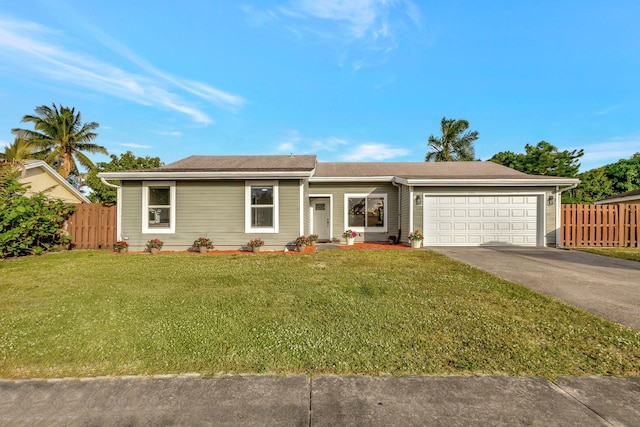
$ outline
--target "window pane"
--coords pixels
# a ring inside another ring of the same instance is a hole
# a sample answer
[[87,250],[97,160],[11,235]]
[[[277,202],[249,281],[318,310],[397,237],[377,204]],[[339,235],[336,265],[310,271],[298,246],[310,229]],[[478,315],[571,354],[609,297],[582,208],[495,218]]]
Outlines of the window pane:
[[273,186],[261,186],[259,187],[251,187],[251,205],[273,205]]
[[166,206],[170,205],[170,192],[168,187],[149,187],[149,205],[153,205]]
[[365,223],[365,198],[348,198],[348,210],[349,214],[348,223],[348,227],[364,227]]
[[267,207],[263,208],[261,207],[252,207],[252,216],[251,221],[252,227],[273,227],[273,207]]
[[170,228],[170,208],[149,208],[149,228]]
[[367,218],[366,227],[384,227],[384,198],[367,198]]

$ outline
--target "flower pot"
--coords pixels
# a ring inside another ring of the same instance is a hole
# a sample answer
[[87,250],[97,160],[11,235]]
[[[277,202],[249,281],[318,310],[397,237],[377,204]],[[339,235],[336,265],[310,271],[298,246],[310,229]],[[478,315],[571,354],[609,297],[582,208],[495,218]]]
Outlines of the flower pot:
[[252,248],[252,252],[255,254],[259,253],[260,251],[260,247],[258,246],[256,246]]
[[199,248],[199,252],[202,254],[206,254],[208,250],[209,249],[205,246],[200,246]]
[[300,246],[296,246],[297,253],[298,252],[305,252],[306,245],[302,245]]
[[160,251],[160,249],[158,248],[150,248],[149,250],[152,255],[158,254]]
[[416,249],[417,249],[421,248],[422,244],[422,240],[412,240],[410,241],[411,245],[411,248]]
[[120,248],[118,251],[119,254],[126,254],[128,252],[128,248]]
[[350,246],[354,245],[355,241],[355,238],[353,237],[346,237],[346,243],[349,247]]
[[317,242],[315,241],[313,241],[309,244],[314,247],[317,246]]

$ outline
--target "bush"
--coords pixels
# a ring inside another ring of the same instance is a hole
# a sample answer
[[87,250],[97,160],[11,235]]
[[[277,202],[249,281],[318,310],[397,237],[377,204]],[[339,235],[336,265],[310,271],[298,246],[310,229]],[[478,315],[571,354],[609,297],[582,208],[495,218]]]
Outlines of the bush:
[[60,200],[49,200],[42,192],[29,197],[25,195],[27,188],[9,176],[0,176],[0,225],[0,258],[39,254],[47,251],[58,250],[60,245],[69,243],[71,238],[65,234],[62,228],[65,221],[73,211],[75,207],[66,205]]

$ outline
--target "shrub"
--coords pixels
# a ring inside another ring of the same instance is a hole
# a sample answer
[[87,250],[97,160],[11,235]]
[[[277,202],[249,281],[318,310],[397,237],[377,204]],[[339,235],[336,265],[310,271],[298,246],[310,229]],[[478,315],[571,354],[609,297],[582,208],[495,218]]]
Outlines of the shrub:
[[264,245],[265,244],[264,240],[263,240],[259,238],[257,238],[250,240],[247,244],[247,246],[252,248],[256,247],[260,247]]
[[75,208],[57,199],[51,200],[40,192],[29,197],[25,195],[27,188],[10,176],[0,175],[0,225],[0,258],[39,254],[47,251],[58,250],[60,245],[67,244],[71,241],[71,237],[64,232],[63,225]]

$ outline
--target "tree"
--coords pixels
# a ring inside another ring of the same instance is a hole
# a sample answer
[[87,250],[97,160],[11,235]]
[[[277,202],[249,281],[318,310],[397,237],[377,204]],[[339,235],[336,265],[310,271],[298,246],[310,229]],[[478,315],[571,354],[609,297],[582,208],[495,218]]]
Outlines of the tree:
[[579,160],[584,154],[584,150],[568,150],[560,151],[553,145],[545,141],[541,141],[537,145],[533,146],[528,144],[525,147],[525,153],[514,153],[509,151],[496,153],[489,161],[507,166],[517,170],[528,174],[552,176],[567,177],[575,177],[579,171],[580,165]]
[[119,158],[112,154],[109,162],[98,162],[95,167],[86,175],[85,182],[92,190],[88,197],[92,202],[99,203],[115,203],[117,199],[116,189],[105,185],[97,175],[100,172],[110,172],[126,170],[148,169],[163,166],[159,157],[136,157],[130,150],[125,153],[121,154]]
[[611,164],[605,166],[605,172],[608,177],[613,183],[614,194],[622,193],[640,188],[640,152],[635,154],[629,159],[622,159],[615,163]]
[[442,136],[438,138],[430,134],[428,141],[428,146],[430,150],[425,157],[425,161],[470,161],[475,160],[475,155],[473,142],[478,139],[479,134],[476,130],[464,133],[469,127],[469,121],[461,119],[462,120],[446,119],[444,116],[441,121],[441,130]]
[[600,167],[583,172],[577,176],[580,180],[580,184],[574,189],[563,193],[562,198],[563,203],[591,204],[596,201],[614,194],[613,183],[606,173],[605,167]]
[[31,143],[21,138],[16,137],[13,143],[5,147],[3,152],[0,153],[0,168],[2,172],[11,175],[18,175],[24,171],[24,165],[25,161],[35,158],[35,149]]
[[97,122],[82,123],[80,111],[76,113],[75,109],[62,106],[58,108],[54,103],[52,108],[44,105],[35,108],[35,115],[26,115],[20,120],[24,123],[33,123],[34,130],[15,128],[11,132],[18,137],[24,139],[30,143],[37,149],[42,150],[43,159],[49,164],[57,169],[59,174],[66,179],[73,173],[79,176],[78,163],[89,170],[96,167],[85,153],[97,154],[95,153],[108,154],[106,148],[90,142],[99,135],[93,131],[99,127]]

